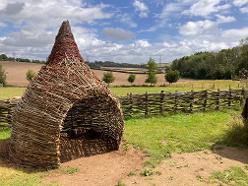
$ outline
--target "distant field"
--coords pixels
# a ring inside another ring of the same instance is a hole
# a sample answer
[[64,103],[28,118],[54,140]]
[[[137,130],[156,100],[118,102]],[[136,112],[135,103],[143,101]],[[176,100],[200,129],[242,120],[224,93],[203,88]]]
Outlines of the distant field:
[[[234,89],[240,88],[243,86],[248,87],[244,85],[239,83],[238,81],[224,80],[204,80],[200,81],[190,81],[180,82],[164,87],[110,87],[110,88],[112,92],[115,96],[124,96],[131,92],[131,93],[136,94],[144,94],[145,92],[152,93],[157,93],[163,90],[166,92],[184,91],[188,91],[195,90],[195,91],[209,89],[213,90],[220,89],[227,89],[230,87],[229,86]],[[24,92],[26,88],[24,87],[8,87],[4,88],[0,88],[0,99],[6,99],[21,96]]]
[[[41,67],[43,65],[41,64],[28,63],[20,62],[4,62],[2,61],[0,62],[7,73],[7,83],[11,85],[20,86],[26,86],[29,82],[25,79],[27,70],[31,69],[32,70],[37,73]],[[127,73],[113,72],[114,75],[116,79],[113,85],[127,85],[129,84],[127,80],[129,74]],[[145,83],[146,75],[144,74],[137,74],[136,77],[135,84],[137,85],[141,85]],[[158,76],[157,74],[158,80],[158,84],[160,85],[165,83],[164,76],[163,74],[159,74]],[[100,79],[102,79],[104,71],[100,70],[93,70]],[[130,70],[132,69],[127,69]]]

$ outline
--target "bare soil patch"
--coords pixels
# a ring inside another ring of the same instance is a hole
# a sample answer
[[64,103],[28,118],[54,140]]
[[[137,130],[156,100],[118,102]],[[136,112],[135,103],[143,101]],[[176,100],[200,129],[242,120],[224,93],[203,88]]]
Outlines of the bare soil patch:
[[[47,183],[55,182],[60,184],[64,186],[84,186],[82,185],[89,186],[113,186],[117,184],[119,180],[124,179],[131,172],[136,170],[140,170],[142,168],[144,156],[142,152],[131,147],[127,150],[122,146],[119,151],[114,151],[109,153],[82,158],[67,162],[62,164],[60,170],[52,171],[44,178]],[[71,169],[70,168],[78,169],[78,171],[72,174],[61,173],[61,170]]]
[[149,186],[153,185],[160,186],[167,186],[165,185],[175,186],[188,185],[186,186],[195,185],[218,185],[220,184],[208,183],[208,177],[215,171],[223,171],[233,166],[242,166],[248,162],[248,149],[240,149],[229,147],[218,147],[212,151],[208,150],[203,151],[199,152],[191,153],[176,154],[172,156],[172,158],[162,161],[160,165],[156,167],[153,171],[155,174],[151,176],[146,177],[138,175],[127,177],[122,181],[127,185],[144,186]]
[[101,155],[91,156],[93,157],[82,158],[65,163],[63,163],[61,169],[65,169],[69,167],[77,168],[79,171],[73,174],[68,174],[62,173],[59,170],[50,172],[49,175],[44,178],[46,183],[55,182],[60,184],[63,186],[79,186],[83,185],[92,186],[115,186],[120,181],[128,186],[172,186],[207,185],[220,185],[217,183],[210,183],[207,178],[215,171],[223,171],[233,166],[244,166],[248,161],[248,149],[239,149],[231,147],[219,146],[212,151],[206,150],[198,152],[178,154],[173,155],[172,158],[164,160],[154,169],[152,169],[153,175],[149,176],[142,176],[140,173],[144,171],[142,165],[144,161],[144,157],[141,152],[132,148],[127,151],[122,150]]

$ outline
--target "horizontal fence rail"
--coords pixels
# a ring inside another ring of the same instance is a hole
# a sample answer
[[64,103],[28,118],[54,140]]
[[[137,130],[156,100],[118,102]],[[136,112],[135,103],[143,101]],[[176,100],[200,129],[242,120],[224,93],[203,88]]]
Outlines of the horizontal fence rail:
[[[172,93],[161,91],[161,93],[156,93],[134,94],[130,93],[126,96],[119,98],[123,112],[125,118],[140,117],[145,117],[157,115],[161,115],[172,114],[180,112],[186,113],[190,113],[202,111],[219,110],[235,108],[239,108],[243,103],[245,99],[246,95],[246,89],[230,89],[228,90],[206,91],[202,91],[178,92]],[[12,99],[8,100],[0,100],[0,128],[9,127],[13,110],[15,106],[19,101],[19,99]]]
[[246,91],[243,89],[234,89],[236,90],[228,89],[230,90],[206,91],[208,90],[202,91],[181,92],[177,92],[173,93],[165,92],[149,94],[147,93],[142,95],[138,94],[129,94],[125,97],[119,97],[122,107],[123,113],[126,118],[133,117],[144,117],[155,115],[163,115],[176,113],[180,112],[189,113],[201,111],[220,110],[240,107],[243,103],[245,98]]

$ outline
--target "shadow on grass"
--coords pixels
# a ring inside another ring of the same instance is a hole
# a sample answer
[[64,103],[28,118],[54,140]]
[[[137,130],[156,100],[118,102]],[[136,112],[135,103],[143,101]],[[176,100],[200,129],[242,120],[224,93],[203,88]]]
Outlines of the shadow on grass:
[[243,163],[248,163],[248,130],[247,123],[244,122],[241,116],[235,115],[234,115],[231,120],[228,124],[228,129],[226,134],[221,141],[219,141],[215,144],[212,147],[213,152],[221,156],[226,158],[231,159],[242,162]]

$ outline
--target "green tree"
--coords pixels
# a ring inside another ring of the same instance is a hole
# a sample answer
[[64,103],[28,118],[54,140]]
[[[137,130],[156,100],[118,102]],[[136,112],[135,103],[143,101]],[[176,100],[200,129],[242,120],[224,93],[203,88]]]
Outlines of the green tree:
[[36,73],[34,71],[30,70],[29,69],[26,73],[26,78],[28,81],[32,81],[33,79],[36,75]]
[[8,58],[6,54],[1,54],[0,57],[0,61],[4,61],[8,60]]
[[102,79],[104,82],[108,84],[109,87],[109,84],[114,82],[115,78],[112,72],[107,72],[103,74],[103,79]]
[[6,73],[1,64],[0,65],[0,83],[3,87],[6,86]]
[[128,78],[128,82],[131,83],[131,86],[134,81],[135,81],[136,77],[134,74],[130,74]]
[[155,84],[156,84],[157,80],[156,74],[157,70],[157,65],[154,59],[150,58],[147,64],[148,72],[147,79],[145,81],[146,83]]
[[168,71],[165,75],[165,77],[166,81],[170,83],[170,84],[173,83],[177,82],[179,80],[180,76],[180,75],[179,71],[175,70],[172,70]]

